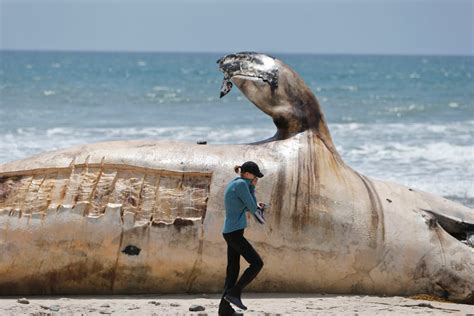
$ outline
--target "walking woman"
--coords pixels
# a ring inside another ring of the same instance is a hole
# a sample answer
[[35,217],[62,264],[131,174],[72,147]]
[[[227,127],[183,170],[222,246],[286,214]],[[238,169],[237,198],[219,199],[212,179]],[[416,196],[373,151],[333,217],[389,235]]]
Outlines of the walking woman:
[[[229,302],[241,309],[245,310],[248,308],[241,302],[241,295],[243,288],[249,284],[257,275],[263,267],[263,262],[260,256],[244,236],[244,230],[247,226],[246,211],[250,211],[253,215],[259,206],[263,207],[262,203],[257,204],[255,193],[255,187],[259,178],[264,176],[260,171],[258,165],[251,161],[247,161],[241,166],[236,166],[234,169],[236,173],[240,173],[240,177],[237,177],[230,181],[226,188],[224,197],[225,207],[225,219],[222,233],[227,245],[227,273],[223,293],[219,307],[219,315],[232,315],[236,311],[230,306]],[[240,258],[241,254],[250,265],[244,272],[237,282],[240,268]]]

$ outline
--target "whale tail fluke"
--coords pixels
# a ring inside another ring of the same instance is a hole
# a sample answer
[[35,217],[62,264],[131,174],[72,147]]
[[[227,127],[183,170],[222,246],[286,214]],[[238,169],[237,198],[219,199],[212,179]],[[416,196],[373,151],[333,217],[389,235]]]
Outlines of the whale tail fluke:
[[433,292],[449,300],[470,304],[474,304],[474,214],[473,210],[460,204],[432,194],[424,192],[418,192],[422,197],[424,204],[429,207],[418,208],[429,229],[435,232],[436,239],[432,241],[440,244],[440,251],[431,253],[431,260],[428,262],[431,267],[431,273],[430,280],[433,286]]
[[458,240],[469,246],[474,248],[474,210],[471,209],[463,205],[435,195],[426,192],[418,191],[421,195],[425,203],[429,205],[429,208],[420,209],[430,215],[432,220],[432,224],[439,224],[445,231]]

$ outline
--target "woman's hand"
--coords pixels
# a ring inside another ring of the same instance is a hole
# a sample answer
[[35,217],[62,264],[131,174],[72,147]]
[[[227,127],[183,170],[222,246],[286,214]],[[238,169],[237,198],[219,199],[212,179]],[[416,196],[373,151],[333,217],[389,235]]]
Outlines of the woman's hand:
[[257,205],[259,206],[257,207],[264,208],[265,206],[266,205],[262,202],[259,202]]

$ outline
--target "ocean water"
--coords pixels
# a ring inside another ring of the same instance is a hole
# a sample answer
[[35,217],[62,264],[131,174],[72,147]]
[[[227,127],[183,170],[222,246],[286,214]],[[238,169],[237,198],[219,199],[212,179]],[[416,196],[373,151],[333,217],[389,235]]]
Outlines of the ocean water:
[[[276,130],[271,119],[253,105],[236,89],[220,100],[219,91],[223,75],[218,71],[216,61],[222,54],[49,52],[16,52],[0,51],[0,163],[16,160],[38,153],[79,144],[122,139],[174,139],[191,141],[206,140],[211,144],[224,143],[242,143],[259,140],[272,136]],[[344,160],[355,169],[373,178],[388,180],[450,198],[469,206],[474,207],[474,57],[397,56],[287,55],[273,54],[288,64],[299,73],[317,96],[326,116],[333,139]]]

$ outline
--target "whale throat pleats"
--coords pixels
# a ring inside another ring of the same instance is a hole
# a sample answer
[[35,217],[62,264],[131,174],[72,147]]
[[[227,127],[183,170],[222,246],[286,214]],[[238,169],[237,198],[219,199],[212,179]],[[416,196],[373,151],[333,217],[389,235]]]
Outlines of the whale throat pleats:
[[140,167],[122,164],[107,164],[102,162],[94,164],[76,164],[66,168],[51,168],[19,171],[0,174],[0,213],[12,216],[29,216],[43,218],[49,210],[55,210],[64,205],[73,208],[80,204],[84,216],[97,217],[103,215],[108,204],[121,205],[121,214],[133,212],[135,221],[143,224],[152,222],[170,224],[175,222],[177,218],[184,219],[196,219],[203,220],[206,212],[211,177],[212,173],[198,172],[184,172]]

